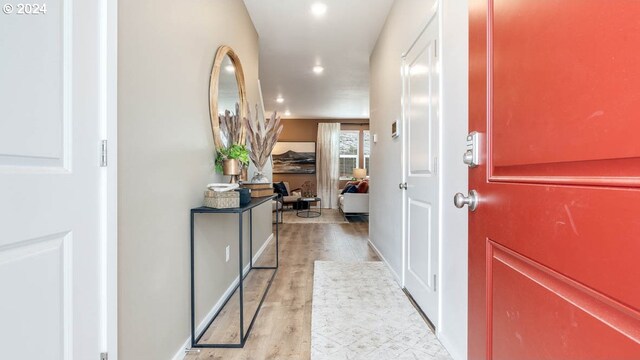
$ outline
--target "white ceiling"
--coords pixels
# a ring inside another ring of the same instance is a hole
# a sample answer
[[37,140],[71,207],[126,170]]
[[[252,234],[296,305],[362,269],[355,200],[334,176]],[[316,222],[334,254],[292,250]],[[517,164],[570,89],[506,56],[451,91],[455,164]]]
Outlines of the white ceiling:
[[[260,77],[266,113],[276,110],[286,118],[369,118],[369,57],[394,0],[244,0],[260,39]],[[311,5],[320,1],[328,6],[324,16],[317,17],[311,13]],[[325,71],[320,75],[313,74],[312,68],[316,65],[322,65]],[[281,95],[285,100],[282,104],[276,103],[276,98]],[[284,116],[285,110],[290,110],[291,116]]]

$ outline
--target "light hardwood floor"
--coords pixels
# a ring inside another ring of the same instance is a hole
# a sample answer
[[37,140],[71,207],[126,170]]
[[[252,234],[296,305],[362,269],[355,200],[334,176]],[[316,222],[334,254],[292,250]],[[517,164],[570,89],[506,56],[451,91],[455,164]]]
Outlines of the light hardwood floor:
[[[229,360],[259,360],[263,359],[278,360],[308,360],[310,356],[311,322],[311,309],[313,282],[313,268],[315,260],[354,261],[369,261],[380,260],[367,243],[368,235],[368,223],[352,223],[348,224],[280,224],[280,265],[271,287],[244,348],[240,349],[202,349],[200,353],[187,356],[188,360],[220,359]],[[238,318],[237,299],[232,298],[212,327],[203,337],[201,342],[238,341]],[[246,278],[247,289],[257,284],[257,291],[246,292],[246,309],[245,316],[247,325],[261,293],[261,286],[271,274],[269,270],[254,271]],[[273,255],[268,253],[261,260],[268,263]]]

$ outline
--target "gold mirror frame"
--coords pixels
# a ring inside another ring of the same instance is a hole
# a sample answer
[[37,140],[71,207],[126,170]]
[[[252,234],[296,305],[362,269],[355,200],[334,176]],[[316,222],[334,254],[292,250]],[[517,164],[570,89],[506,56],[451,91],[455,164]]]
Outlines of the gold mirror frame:
[[[209,104],[210,118],[213,135],[214,143],[217,150],[224,147],[220,133],[220,127],[218,115],[219,78],[221,70],[221,65],[227,55],[228,55],[235,69],[235,74],[238,87],[238,93],[240,101],[239,105],[240,109],[240,121],[247,116],[247,102],[245,82],[243,69],[239,58],[232,48],[226,45],[222,45],[217,50],[210,77],[209,96]],[[246,142],[246,127],[241,123],[241,130],[240,143],[243,144]]]

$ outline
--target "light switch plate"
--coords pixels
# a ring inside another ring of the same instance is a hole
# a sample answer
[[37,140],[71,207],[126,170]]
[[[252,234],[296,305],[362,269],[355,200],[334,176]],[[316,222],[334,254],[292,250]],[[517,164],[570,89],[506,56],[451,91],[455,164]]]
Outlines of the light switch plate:
[[378,135],[377,134],[373,134],[373,142],[376,143],[377,143],[378,139]]

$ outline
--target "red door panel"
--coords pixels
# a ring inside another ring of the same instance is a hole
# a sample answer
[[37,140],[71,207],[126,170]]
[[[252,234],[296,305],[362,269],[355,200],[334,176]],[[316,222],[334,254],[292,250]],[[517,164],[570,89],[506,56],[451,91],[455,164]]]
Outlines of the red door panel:
[[[628,338],[637,338],[640,330],[640,320],[637,315],[563,276],[491,243],[492,260],[491,265],[491,280],[494,290],[491,296],[493,315],[492,319],[493,335],[493,359],[539,359],[543,358],[566,359],[632,359],[638,347]],[[597,341],[593,340],[596,333]]]
[[576,187],[498,183],[487,188],[486,196],[501,194],[494,198],[485,198],[484,206],[471,215],[501,220],[485,224],[483,231],[485,236],[518,253],[522,254],[618,301],[625,304],[640,304],[640,269],[639,262],[640,218],[637,203],[627,202],[630,198],[640,201],[640,190],[588,187]]
[[640,1],[558,0],[472,0],[470,4],[469,130],[485,134],[484,164],[470,171],[470,188],[478,191],[481,205],[469,216],[469,359],[640,359],[640,183],[640,141],[634,139],[640,126]]
[[[640,156],[640,147],[628,131],[629,114],[637,112],[640,101],[640,72],[636,70],[640,62],[640,3],[636,0],[621,1],[581,0],[544,0],[534,1],[494,0],[493,5],[493,18],[491,51],[493,56],[493,157],[494,166],[533,164],[636,157]],[[636,167],[636,176],[640,176],[640,167]]]

